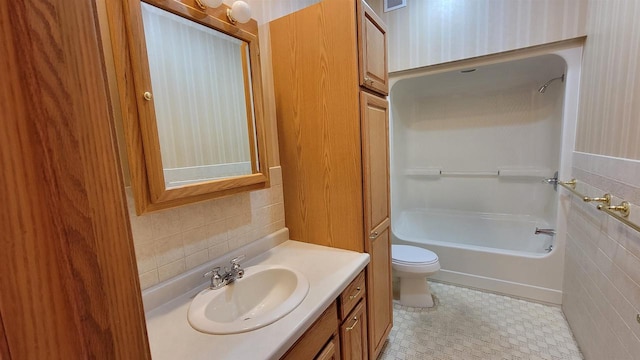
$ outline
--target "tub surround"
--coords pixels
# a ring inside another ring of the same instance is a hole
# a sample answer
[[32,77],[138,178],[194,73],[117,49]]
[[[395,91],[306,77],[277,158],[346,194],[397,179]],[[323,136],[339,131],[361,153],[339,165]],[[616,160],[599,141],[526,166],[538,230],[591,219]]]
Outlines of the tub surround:
[[[572,41],[552,46],[532,48],[498,58],[479,59],[432,70],[426,69],[392,77],[392,210],[394,243],[421,246],[438,254],[443,269],[433,279],[556,304],[562,303],[563,269],[566,220],[570,197],[559,195],[540,180],[558,170],[563,180],[570,175],[577,109],[577,94],[580,76],[581,42]],[[438,229],[455,215],[466,219],[455,224],[457,235],[437,233],[432,226],[415,227],[409,233],[402,222],[408,213],[438,217]],[[564,83],[554,82],[543,95],[538,92],[539,86],[562,74],[566,75]],[[533,235],[536,227],[556,229],[556,236]],[[446,146],[450,143],[462,144],[456,147]],[[472,72],[460,73],[466,69],[477,69]],[[486,228],[484,236],[475,235]],[[554,249],[547,254],[550,244]]]
[[[157,285],[143,292],[149,341],[153,359],[209,359],[213,357],[217,359],[275,359],[282,356],[365,267],[369,261],[369,254],[360,253],[288,240],[288,230],[284,229],[254,242],[171,280]],[[282,265],[298,270],[306,276],[310,283],[309,293],[298,307],[281,319],[265,327],[250,332],[228,335],[209,335],[194,330],[188,323],[187,312],[193,297],[207,286],[207,280],[202,278],[202,274],[214,266],[227,264],[230,259],[241,254],[247,255],[247,259],[242,263],[245,268],[255,265]]]

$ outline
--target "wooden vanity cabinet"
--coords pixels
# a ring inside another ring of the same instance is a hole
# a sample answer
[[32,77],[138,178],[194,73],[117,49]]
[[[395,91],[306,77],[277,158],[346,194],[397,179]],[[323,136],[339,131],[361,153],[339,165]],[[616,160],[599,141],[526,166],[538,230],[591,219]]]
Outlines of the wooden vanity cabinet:
[[316,4],[270,22],[270,32],[280,154],[284,185],[285,219],[292,239],[327,246],[370,253],[371,261],[366,270],[365,282],[368,289],[363,307],[367,315],[368,358],[375,359],[379,355],[392,325],[391,262],[389,227],[389,186],[388,103],[384,97],[388,92],[385,26],[364,1],[324,0]]
[[333,359],[338,360],[355,360],[368,358],[368,346],[366,306],[366,292],[365,273],[361,272],[345,289],[320,317],[296,342],[280,360],[304,360],[308,359],[323,360]]

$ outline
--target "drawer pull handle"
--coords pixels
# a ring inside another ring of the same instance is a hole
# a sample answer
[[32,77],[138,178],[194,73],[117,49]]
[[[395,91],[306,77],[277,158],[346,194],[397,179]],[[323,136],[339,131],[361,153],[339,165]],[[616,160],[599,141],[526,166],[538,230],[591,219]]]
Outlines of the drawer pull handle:
[[346,331],[350,331],[353,330],[358,323],[358,318],[356,317],[354,317],[355,322],[354,322],[352,326],[346,328]]
[[356,290],[357,290],[355,294],[349,296],[349,300],[352,300],[357,297],[361,290],[361,287],[357,287]]
[[376,231],[375,231],[371,234],[370,234],[369,238],[373,240],[374,239],[376,239],[379,235],[380,234]]

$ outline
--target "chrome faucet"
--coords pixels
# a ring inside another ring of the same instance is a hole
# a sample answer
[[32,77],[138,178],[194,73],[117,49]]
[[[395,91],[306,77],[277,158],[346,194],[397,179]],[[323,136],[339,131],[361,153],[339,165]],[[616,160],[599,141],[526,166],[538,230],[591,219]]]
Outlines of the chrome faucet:
[[230,261],[231,265],[231,269],[225,267],[222,274],[221,272],[221,268],[217,267],[208,272],[203,275],[203,277],[207,277],[211,276],[211,282],[209,288],[212,290],[216,290],[221,288],[227,285],[244,276],[244,268],[243,270],[240,264],[240,261],[244,260],[245,256],[246,255],[242,255],[235,258]]
[[556,233],[554,229],[541,229],[537,227],[536,227],[535,231],[535,235],[541,234],[550,236],[554,236]]

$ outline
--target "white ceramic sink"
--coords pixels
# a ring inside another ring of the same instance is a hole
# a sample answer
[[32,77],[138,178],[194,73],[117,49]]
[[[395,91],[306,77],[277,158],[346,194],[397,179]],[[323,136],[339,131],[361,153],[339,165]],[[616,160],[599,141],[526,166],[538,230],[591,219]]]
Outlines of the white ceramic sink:
[[245,269],[244,277],[217,290],[206,289],[199,293],[191,303],[188,312],[188,320],[193,328],[204,333],[217,334],[229,334],[246,332],[266,326],[280,319],[296,308],[307,295],[309,288],[309,283],[305,276],[296,270],[287,267],[275,265],[256,265]]

